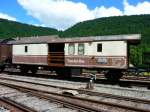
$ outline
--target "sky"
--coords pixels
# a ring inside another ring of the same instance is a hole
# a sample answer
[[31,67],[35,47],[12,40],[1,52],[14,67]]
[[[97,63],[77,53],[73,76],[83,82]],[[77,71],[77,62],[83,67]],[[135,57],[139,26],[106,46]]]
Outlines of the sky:
[[6,19],[23,23],[31,24],[33,25],[47,27],[54,28],[60,30],[64,30],[70,27],[79,22],[85,21],[88,20],[92,20],[98,18],[116,16],[131,15],[150,14],[150,0],[1,0],[0,3],[0,18]]

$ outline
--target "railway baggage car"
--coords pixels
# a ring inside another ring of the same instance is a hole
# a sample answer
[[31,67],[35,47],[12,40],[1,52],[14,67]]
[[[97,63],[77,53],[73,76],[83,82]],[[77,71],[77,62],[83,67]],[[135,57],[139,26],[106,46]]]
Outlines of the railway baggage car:
[[24,38],[13,42],[12,49],[13,49],[12,54],[12,63],[16,65],[19,65],[22,72],[28,72],[29,70],[35,74],[39,67],[44,69],[55,70],[57,74],[62,75],[71,75],[71,71],[73,71],[73,69],[79,69],[80,72],[83,68],[100,70],[98,69],[104,69],[108,71],[105,75],[107,79],[112,80],[118,80],[122,75],[122,71],[127,69],[129,65],[129,58],[128,60],[129,54],[129,44],[133,44],[138,43],[140,39],[140,35],[138,34],[132,34],[130,35],[120,35],[100,36],[82,37],[70,38],[48,37],[50,36],[44,37],[40,37]]

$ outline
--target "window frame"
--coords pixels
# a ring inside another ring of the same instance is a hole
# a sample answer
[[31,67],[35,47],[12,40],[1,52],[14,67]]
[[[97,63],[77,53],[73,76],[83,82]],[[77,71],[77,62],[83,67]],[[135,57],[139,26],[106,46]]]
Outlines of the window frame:
[[[84,43],[79,43],[78,46],[78,55],[84,55],[85,53],[85,47]],[[80,48],[82,46],[82,52]],[[80,46],[80,47],[79,47],[79,46]]]
[[97,46],[97,52],[102,52],[102,43],[98,43]]
[[[75,55],[75,44],[73,43],[69,43],[68,46],[68,55]],[[73,51],[70,50],[72,49]],[[71,48],[71,47],[72,47],[73,48]]]
[[27,53],[28,51],[28,46],[24,46],[24,52]]

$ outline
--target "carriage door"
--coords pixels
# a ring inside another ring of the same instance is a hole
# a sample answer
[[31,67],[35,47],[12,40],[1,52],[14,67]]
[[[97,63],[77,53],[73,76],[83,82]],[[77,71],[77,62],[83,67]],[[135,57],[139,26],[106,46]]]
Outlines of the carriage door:
[[49,66],[54,66],[63,67],[64,65],[64,45],[65,47],[64,43],[50,43],[49,46],[48,61]]

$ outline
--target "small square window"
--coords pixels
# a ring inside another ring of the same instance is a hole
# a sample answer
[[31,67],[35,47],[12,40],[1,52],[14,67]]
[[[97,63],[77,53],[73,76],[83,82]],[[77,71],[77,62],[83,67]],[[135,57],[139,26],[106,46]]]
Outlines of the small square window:
[[97,52],[102,52],[102,44],[97,44]]
[[25,46],[25,52],[28,52],[28,46]]

